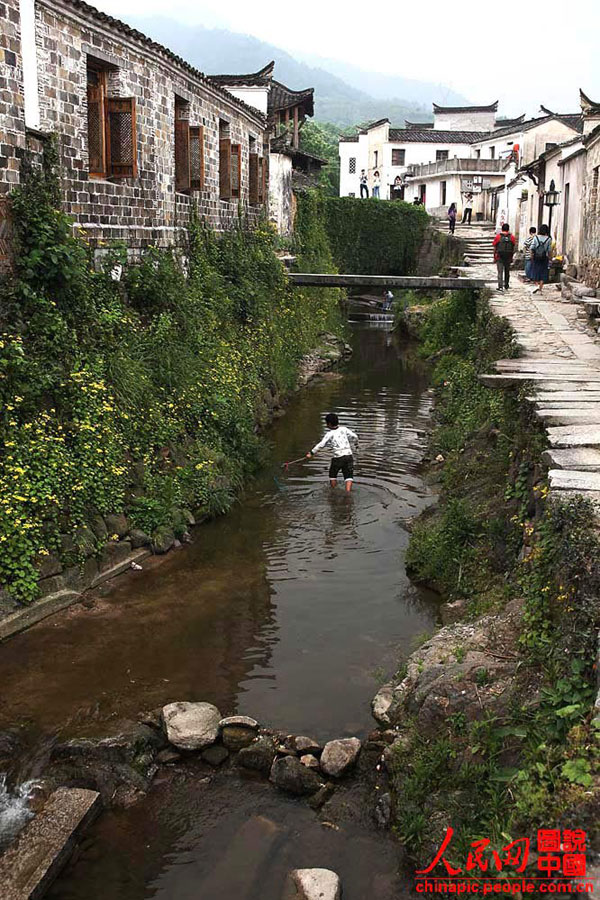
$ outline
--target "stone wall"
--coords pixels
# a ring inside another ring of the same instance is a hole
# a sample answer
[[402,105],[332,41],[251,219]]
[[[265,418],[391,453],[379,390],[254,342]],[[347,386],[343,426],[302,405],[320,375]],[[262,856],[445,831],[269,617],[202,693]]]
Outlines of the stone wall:
[[2,0],[0,6],[0,195],[5,194],[18,182],[19,159],[25,144],[25,131],[23,93],[23,75],[20,38],[20,20],[18,0]]
[[[76,0],[36,0],[36,40],[41,132],[58,133],[66,211],[85,229],[91,242],[123,240],[131,247],[172,243],[179,229],[187,224],[193,202],[210,226],[221,231],[233,224],[241,207],[253,220],[261,209],[249,199],[249,141],[253,137],[257,154],[263,155],[264,118],[161,47]],[[108,68],[107,97],[135,97],[138,172],[135,178],[89,178],[88,145],[87,67],[90,57]],[[18,67],[19,23],[17,0],[0,1],[2,32],[0,47],[8,44],[11,80],[7,86],[11,101],[0,107],[10,125],[8,171],[0,171],[0,191],[7,191],[17,180],[18,161],[11,162],[25,143],[23,100]],[[190,125],[204,125],[205,176],[203,189],[186,194],[175,191],[175,95],[188,104]],[[230,141],[242,147],[240,199],[221,200],[219,196],[219,120],[228,123]],[[37,142],[35,134],[31,142],[35,151]]]
[[587,148],[585,176],[583,188],[582,215],[583,230],[582,239],[581,262],[578,275],[587,284],[595,288],[600,287],[600,153],[600,134],[596,139],[590,142]]

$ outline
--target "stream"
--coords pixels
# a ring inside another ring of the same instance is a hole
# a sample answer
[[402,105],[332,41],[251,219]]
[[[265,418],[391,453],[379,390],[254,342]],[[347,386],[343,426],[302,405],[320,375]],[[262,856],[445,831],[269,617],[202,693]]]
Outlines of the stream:
[[[290,402],[285,415],[270,428],[271,461],[228,515],[195,530],[193,544],[166,556],[145,559],[142,572],[131,572],[94,594],[89,608],[74,607],[13,638],[0,648],[0,730],[23,723],[34,735],[100,735],[112,732],[123,721],[174,700],[204,700],[216,704],[223,714],[246,713],[268,726],[325,740],[353,735],[363,739],[374,726],[369,707],[374,693],[411,650],[416,636],[433,629],[437,613],[436,597],[410,583],[403,562],[409,534],[403,525],[435,499],[419,475],[432,401],[426,368],[414,358],[414,351],[384,328],[358,322],[352,328],[353,356],[340,371],[317,379]],[[302,801],[286,797],[267,784],[228,767],[215,773],[200,762],[162,769],[146,797],[129,808],[106,811],[84,841],[79,854],[50,891],[52,900],[141,900],[148,897],[163,900],[280,900],[284,874],[296,865],[334,868],[342,878],[345,900],[394,900],[405,895],[407,882],[398,876],[398,847],[388,835],[375,831],[360,788],[341,787],[336,796],[344,825],[331,828]],[[360,436],[355,488],[349,496],[327,485],[328,455],[322,454],[282,475],[280,462],[303,455],[324,434],[323,414],[331,409]]]

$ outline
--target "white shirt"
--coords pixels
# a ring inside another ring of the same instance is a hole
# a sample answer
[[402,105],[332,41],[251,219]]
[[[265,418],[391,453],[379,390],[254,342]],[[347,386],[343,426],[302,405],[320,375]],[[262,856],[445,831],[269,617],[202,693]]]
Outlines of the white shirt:
[[327,446],[331,448],[334,458],[350,455],[352,454],[352,449],[350,444],[350,440],[358,441],[358,436],[352,431],[344,426],[338,426],[337,428],[329,430],[320,442],[313,447],[310,453],[314,454]]

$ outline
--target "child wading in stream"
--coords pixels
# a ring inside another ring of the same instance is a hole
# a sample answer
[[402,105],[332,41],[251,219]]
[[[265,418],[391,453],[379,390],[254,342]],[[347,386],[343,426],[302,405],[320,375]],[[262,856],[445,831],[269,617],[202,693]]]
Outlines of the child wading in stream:
[[329,430],[320,442],[315,445],[310,452],[306,454],[306,458],[310,458],[323,448],[330,447],[333,454],[329,470],[329,475],[331,486],[336,488],[338,474],[341,470],[345,483],[345,489],[348,494],[352,488],[354,473],[353,469],[354,461],[352,452],[351,441],[358,443],[358,436],[346,426],[340,426],[337,414],[329,412],[324,418]]

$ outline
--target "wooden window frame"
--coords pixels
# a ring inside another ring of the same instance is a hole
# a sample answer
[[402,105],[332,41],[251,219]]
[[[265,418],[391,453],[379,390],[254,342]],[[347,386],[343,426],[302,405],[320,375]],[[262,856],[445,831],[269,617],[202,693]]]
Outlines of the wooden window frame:
[[253,152],[249,154],[249,202],[253,205],[258,205],[260,201],[259,197],[260,193],[259,189],[260,159],[257,152]]
[[[190,126],[190,159],[191,181],[191,190],[203,190],[205,183],[205,150],[204,125]],[[193,164],[196,162],[192,148],[192,142],[198,142],[198,154],[197,167]]]
[[258,180],[258,204],[264,204],[267,199],[267,172],[266,157],[259,157]]
[[176,98],[175,105],[174,140],[175,186],[175,192],[189,194],[191,190],[191,162],[190,139],[189,110],[189,104]]
[[[98,85],[87,84],[87,101],[88,105],[87,118],[88,158],[88,177],[92,179],[105,179],[108,173],[107,162],[106,106],[106,71],[94,65],[88,58],[87,71],[92,70],[98,75]],[[101,146],[98,155],[99,163],[96,167],[92,165],[92,157],[90,135],[90,109],[92,103],[98,103],[98,116],[99,122],[98,129]]]
[[220,137],[219,142],[219,195],[221,200],[231,200],[231,140],[227,137]]
[[[242,197],[242,144],[231,144],[231,167],[230,172],[231,176],[230,197],[234,200],[240,200]],[[234,181],[237,181],[237,187],[234,187]],[[234,169],[236,177],[234,180]]]
[[[392,148],[392,167],[402,167],[406,165],[405,161],[406,159],[406,148]],[[396,154],[401,154],[401,162],[394,161]]]
[[[121,179],[137,177],[138,172],[137,161],[137,134],[136,111],[136,100],[132,97],[116,97],[106,99],[106,133],[107,155],[107,167],[109,177]],[[116,161],[112,157],[111,134],[111,117],[125,113],[131,116],[131,158],[130,162]]]

